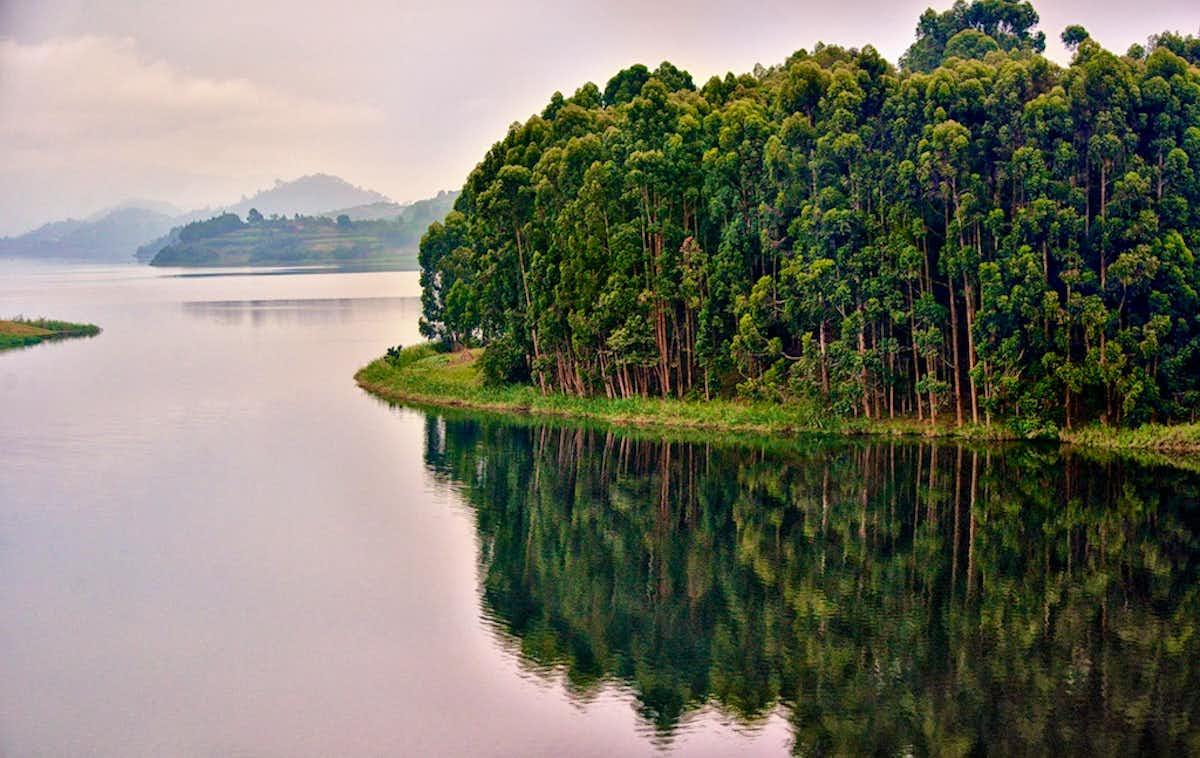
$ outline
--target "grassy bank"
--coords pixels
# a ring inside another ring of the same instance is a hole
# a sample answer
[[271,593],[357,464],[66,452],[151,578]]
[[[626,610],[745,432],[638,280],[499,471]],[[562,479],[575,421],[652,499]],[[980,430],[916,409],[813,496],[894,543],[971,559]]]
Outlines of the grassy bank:
[[841,431],[806,408],[766,404],[749,404],[720,400],[708,402],[633,398],[627,399],[581,398],[558,394],[542,395],[536,388],[520,385],[485,387],[481,382],[477,365],[478,352],[436,353],[431,346],[422,345],[404,349],[396,359],[379,359],[360,370],[355,377],[360,386],[386,399],[442,406],[463,407],[492,411],[598,420],[616,424],[763,433],[784,433],[800,431]]
[[92,324],[82,324],[46,319],[26,319],[19,317],[12,320],[0,320],[0,350],[19,348],[36,344],[48,340],[72,337],[90,337],[100,333],[100,328]]
[[[804,433],[851,435],[946,437],[973,440],[1015,440],[1021,437],[1002,425],[966,425],[959,428],[948,422],[934,427],[914,419],[888,419],[873,421],[839,418],[798,402],[785,404],[731,400],[693,401],[689,400],[581,398],[559,394],[542,395],[535,387],[520,385],[489,387],[482,384],[477,362],[481,351],[439,353],[431,345],[416,345],[388,358],[380,358],[360,370],[354,378],[361,387],[388,400],[442,407],[460,407],[494,412],[583,419],[614,425],[777,435]],[[1058,434],[1062,442],[1093,449],[1120,451],[1132,450],[1171,455],[1200,453],[1200,424],[1167,426],[1151,425],[1131,430],[1094,425]]]
[[1108,450],[1135,450],[1159,453],[1200,453],[1200,423],[1190,424],[1168,425],[1150,424],[1135,428],[1117,428],[1094,425],[1071,431],[1060,432],[1060,438],[1065,442],[1077,445]]
[[980,440],[1015,439],[1012,433],[1000,427],[939,425],[935,428],[915,420],[901,419],[868,422],[852,419],[841,419],[818,408],[801,403],[750,402],[738,400],[667,400],[655,398],[581,398],[555,393],[543,395],[535,388],[527,385],[483,386],[478,368],[479,350],[440,354],[429,344],[406,348],[396,356],[375,360],[354,376],[359,385],[378,396],[395,401],[444,407],[460,407],[496,412],[592,420],[613,425],[776,435],[804,433],[850,435],[860,434],[900,436],[953,437]]

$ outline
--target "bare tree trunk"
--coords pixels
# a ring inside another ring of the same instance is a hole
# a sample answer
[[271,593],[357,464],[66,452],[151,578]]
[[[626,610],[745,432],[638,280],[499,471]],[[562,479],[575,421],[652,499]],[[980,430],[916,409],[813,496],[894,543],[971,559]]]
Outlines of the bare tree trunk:
[[[519,226],[514,218],[514,229],[517,245],[519,264],[526,305],[527,318],[533,319],[531,299],[527,278],[527,274],[524,257],[522,237]],[[531,322],[530,327],[534,349],[535,363],[540,365],[541,354],[536,325]],[[540,367],[535,367],[534,372],[537,377],[540,389],[543,395],[547,393],[544,376]]]
[[859,322],[858,337],[858,352],[860,360],[860,378],[864,416],[869,419],[871,418],[871,409],[869,399],[869,376],[866,361],[865,324],[865,318],[860,305],[859,309],[859,313],[863,320]]
[[953,373],[953,382],[956,410],[956,426],[961,427],[963,423],[963,410],[960,369],[959,342],[959,326],[955,294],[953,288],[953,280],[948,275],[947,282],[951,319],[951,366]]
[[919,386],[921,379],[919,362],[920,358],[916,334],[917,326],[914,303],[912,293],[911,280],[908,284],[908,302],[910,314],[910,332],[913,360],[913,375],[914,381],[913,392],[918,420],[924,421]]
[[975,377],[976,357],[976,352],[973,332],[974,318],[973,288],[965,271],[963,275],[966,306],[966,323],[968,343],[968,364],[969,368],[968,375],[972,417],[972,423],[978,424],[979,419],[978,410],[978,394]]
[[826,323],[822,318],[819,329],[819,347],[821,359],[820,363],[822,390],[824,402],[828,407],[829,399],[829,380],[827,362],[827,347],[825,331]]

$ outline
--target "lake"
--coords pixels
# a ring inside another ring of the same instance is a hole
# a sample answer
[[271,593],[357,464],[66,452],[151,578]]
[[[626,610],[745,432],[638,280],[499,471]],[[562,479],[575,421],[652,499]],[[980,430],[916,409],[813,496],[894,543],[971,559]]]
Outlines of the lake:
[[10,756],[644,755],[1196,753],[1200,746],[1200,469],[1117,459],[1037,445],[967,446],[891,441],[758,440],[668,435],[393,407],[356,388],[352,373],[390,346],[418,341],[419,291],[416,273],[214,272],[0,263],[0,318],[20,314],[98,323],[104,333],[0,354],[0,754]]

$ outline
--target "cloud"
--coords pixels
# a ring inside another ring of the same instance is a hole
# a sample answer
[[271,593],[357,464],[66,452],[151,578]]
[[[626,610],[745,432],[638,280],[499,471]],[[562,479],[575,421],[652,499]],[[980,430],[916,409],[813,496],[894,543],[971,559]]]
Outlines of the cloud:
[[82,36],[25,44],[9,39],[0,40],[0,180],[9,185],[3,195],[16,193],[22,184],[37,186],[52,175],[69,175],[102,185],[105,176],[122,178],[151,192],[168,177],[262,177],[305,173],[347,163],[347,155],[365,160],[360,147],[382,131],[383,115],[371,106],[325,100],[256,84],[251,71],[239,78],[213,78],[186,71],[165,60],[148,58],[132,38]]

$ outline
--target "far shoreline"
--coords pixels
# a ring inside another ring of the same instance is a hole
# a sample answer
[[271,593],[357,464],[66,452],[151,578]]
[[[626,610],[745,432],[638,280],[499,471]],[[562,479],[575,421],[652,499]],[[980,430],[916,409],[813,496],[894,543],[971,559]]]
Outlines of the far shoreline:
[[1200,455],[1200,424],[1148,425],[1136,428],[1109,427],[1094,424],[1041,437],[1022,437],[1000,424],[955,426],[943,423],[936,426],[910,418],[873,420],[841,419],[831,415],[814,416],[797,407],[766,402],[719,399],[709,401],[650,398],[615,399],[604,397],[582,398],[555,393],[543,395],[531,386],[483,387],[475,361],[480,350],[438,353],[431,344],[409,347],[392,356],[377,359],[355,373],[354,380],[364,390],[384,400],[404,404],[471,410],[515,416],[584,420],[619,427],[764,436],[783,438],[805,435],[951,440],[966,442],[1052,442],[1097,451],[1191,457]]

